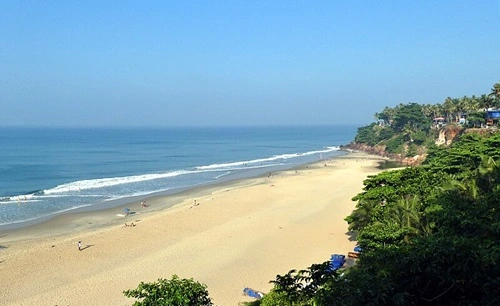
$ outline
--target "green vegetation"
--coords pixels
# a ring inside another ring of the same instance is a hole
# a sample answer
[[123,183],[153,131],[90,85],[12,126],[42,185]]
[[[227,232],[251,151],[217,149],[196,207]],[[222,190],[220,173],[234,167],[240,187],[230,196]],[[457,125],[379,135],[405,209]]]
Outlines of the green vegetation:
[[[284,276],[277,276],[273,293],[264,297],[260,305],[489,305],[500,305],[500,217],[500,134],[487,135],[465,134],[449,148],[433,148],[423,166],[383,172],[377,175],[368,177],[364,182],[364,191],[353,198],[357,203],[357,209],[345,218],[363,250],[355,266],[345,269],[341,275],[318,269],[314,266],[297,274],[292,271]],[[314,275],[313,284],[308,283],[305,292],[303,275]]]
[[355,138],[355,144],[362,144],[374,147],[377,146],[384,149],[388,154],[397,154],[403,157],[409,157],[425,153],[428,147],[435,142],[437,129],[451,125],[456,125],[464,129],[481,127],[496,124],[491,120],[486,120],[486,110],[490,108],[500,108],[500,83],[496,83],[492,88],[489,94],[484,94],[479,97],[474,96],[470,97],[465,96],[461,98],[446,98],[442,104],[438,103],[433,105],[412,103],[406,104],[400,104],[393,108],[385,107],[383,111],[375,114],[376,123],[358,128],[358,132]]
[[[355,265],[344,270],[341,274],[318,270],[316,265],[298,274],[293,270],[284,276],[277,275],[274,289],[260,301],[250,305],[500,305],[500,181],[500,134],[490,133],[477,134],[464,132],[450,147],[438,147],[433,144],[435,135],[432,130],[429,118],[440,115],[458,121],[457,113],[449,112],[439,113],[438,109],[413,104],[401,105],[393,109],[387,108],[376,117],[392,124],[373,124],[359,129],[355,141],[370,145],[383,144],[388,152],[410,154],[421,151],[421,146],[426,146],[428,156],[422,166],[384,172],[367,178],[364,182],[364,191],[353,198],[358,204],[352,214],[345,218],[363,251]],[[453,105],[458,101],[470,101],[463,99],[447,99],[446,105]],[[303,279],[304,275],[315,275],[313,283],[306,282],[312,278]],[[430,117],[426,113],[430,109],[435,113]],[[310,290],[304,292],[304,283]],[[490,103],[497,101],[496,97]]]
[[[362,251],[354,266],[333,272],[328,271],[329,262],[314,264],[304,270],[292,270],[284,275],[277,275],[273,289],[260,300],[241,304],[248,306],[415,305],[500,305],[500,133],[463,133],[449,147],[439,147],[433,144],[435,135],[431,128],[431,117],[444,116],[448,122],[459,121],[461,112],[480,107],[500,106],[500,84],[494,84],[490,94],[475,98],[447,99],[442,106],[424,106],[413,103],[386,109],[376,117],[387,124],[373,124],[359,129],[355,141],[369,145],[384,144],[387,151],[409,155],[420,152],[424,145],[428,155],[421,166],[386,171],[366,178],[362,192],[352,199],[357,202],[356,209],[345,218]],[[175,276],[171,282],[163,280],[153,284],[140,284],[137,290],[124,291],[126,296],[142,299],[137,305],[211,305],[205,286],[191,281],[180,280]],[[481,124],[480,116],[470,112],[469,127]]]
[[150,283],[141,282],[136,289],[123,291],[125,296],[138,299],[133,305],[138,306],[158,306],[162,305],[169,306],[211,306],[212,303],[205,285],[197,282],[192,279],[179,279],[177,275],[173,275],[171,280],[159,279],[158,282]]
[[399,163],[395,161],[389,160],[386,160],[379,162],[379,166],[376,168],[380,169],[385,170],[396,168],[397,168],[401,167]]
[[377,133],[376,129],[375,128],[375,122],[370,125],[365,127],[362,127],[358,128],[357,135],[355,136],[355,140],[356,142],[365,143],[371,146],[372,146],[378,143],[381,139]]

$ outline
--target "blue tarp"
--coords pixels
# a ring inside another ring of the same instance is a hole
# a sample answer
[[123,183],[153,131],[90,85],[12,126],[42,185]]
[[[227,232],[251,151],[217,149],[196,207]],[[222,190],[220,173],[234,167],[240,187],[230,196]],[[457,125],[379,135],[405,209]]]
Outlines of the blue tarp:
[[496,110],[494,111],[487,111],[487,117],[491,119],[499,119],[500,117],[500,110]]
[[244,292],[245,295],[258,299],[261,299],[264,295],[264,294],[260,292],[250,288],[244,288],[243,292]]
[[331,260],[329,268],[330,271],[335,271],[339,269],[344,265],[345,261],[345,255],[339,254],[334,254],[332,255],[331,256]]

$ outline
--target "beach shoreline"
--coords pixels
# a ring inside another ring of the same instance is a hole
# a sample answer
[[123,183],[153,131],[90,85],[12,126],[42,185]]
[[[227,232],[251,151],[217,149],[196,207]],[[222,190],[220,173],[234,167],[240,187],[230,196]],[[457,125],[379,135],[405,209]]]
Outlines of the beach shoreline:
[[[270,167],[267,169],[249,169],[249,171],[233,174],[219,178],[217,180],[200,183],[196,185],[189,185],[172,189],[167,188],[164,190],[142,195],[132,195],[107,201],[90,204],[80,207],[76,207],[27,220],[12,223],[0,224],[0,234],[3,232],[19,232],[26,228],[36,229],[40,228],[44,229],[44,225],[54,220],[66,220],[70,219],[74,216],[96,215],[101,211],[106,211],[117,210],[117,214],[121,213],[124,209],[139,203],[144,200],[148,201],[160,198],[165,199],[179,195],[200,191],[210,188],[216,188],[220,185],[232,183],[266,175],[271,172],[277,172],[289,170],[300,169],[318,161],[317,160],[306,163],[297,165],[286,165]],[[348,153],[350,150],[340,150],[333,156],[327,157],[327,159],[332,158]],[[170,207],[162,204],[160,208],[162,210]],[[18,200],[18,205],[24,205],[24,202]],[[57,223],[69,223],[67,222],[54,222]]]
[[[96,229],[108,226],[112,226],[123,221],[130,222],[133,218],[143,214],[148,214],[172,208],[176,206],[186,198],[193,198],[219,189],[228,186],[248,183],[249,180],[267,177],[271,173],[276,174],[287,171],[296,171],[306,169],[311,165],[320,164],[346,155],[359,153],[364,154],[364,152],[344,149],[343,154],[331,157],[325,160],[311,162],[297,166],[256,175],[246,176],[239,178],[205,183],[198,186],[193,186],[182,188],[178,191],[164,191],[144,196],[135,196],[122,199],[117,204],[113,204],[102,206],[92,205],[87,207],[79,208],[40,218],[39,220],[22,222],[18,224],[0,226],[0,237],[11,237],[10,242],[34,238],[57,235],[64,235],[75,231]],[[123,217],[125,208],[131,209],[131,213],[128,217]],[[140,206],[143,201],[147,204],[147,210]],[[372,158],[383,160],[383,158],[366,154]]]
[[[266,292],[272,287],[269,283],[277,273],[283,274],[294,268],[302,269],[313,263],[326,261],[331,253],[348,253],[356,243],[347,233],[347,224],[343,220],[356,206],[350,199],[362,190],[362,182],[368,175],[380,172],[375,166],[384,159],[355,151],[331,159],[273,173],[269,176],[261,176],[194,188],[171,195],[146,198],[147,207],[141,207],[140,201],[103,210],[64,214],[31,227],[2,231],[0,237],[0,270],[3,275],[13,275],[8,279],[0,280],[0,294],[6,305],[18,305],[53,304],[86,305],[91,301],[109,305],[133,303],[124,297],[121,291],[136,287],[140,281],[154,281],[158,278],[170,278],[173,273],[205,283],[216,305],[233,305],[249,299],[241,295],[242,289],[247,286]],[[133,213],[125,217],[116,216],[125,207],[129,207]],[[76,241],[82,241],[84,251],[77,251]],[[325,243],[330,237],[335,242]]]

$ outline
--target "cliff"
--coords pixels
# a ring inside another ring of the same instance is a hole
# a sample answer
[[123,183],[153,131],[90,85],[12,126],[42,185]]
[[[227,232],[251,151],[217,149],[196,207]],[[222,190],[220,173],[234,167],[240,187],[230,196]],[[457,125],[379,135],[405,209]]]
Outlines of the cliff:
[[[427,155],[427,148],[423,145],[418,147],[416,154],[412,156],[408,156],[408,154],[402,153],[398,154],[386,152],[386,145],[382,142],[374,146],[367,145],[367,144],[354,141],[343,148],[361,151],[370,154],[386,157],[404,166],[414,166],[422,163]],[[476,132],[472,130],[477,130],[481,131],[486,129],[465,129],[458,125],[450,125],[436,130],[436,135],[435,144],[439,146],[443,145],[448,146],[452,144],[460,135],[466,131],[469,132]],[[403,152],[408,152],[409,143],[404,145]]]
[[439,129],[438,133],[438,137],[436,141],[436,145],[444,145],[448,146],[452,144],[457,138],[459,136],[466,130],[460,126],[454,125],[450,125],[443,128]]
[[421,164],[424,159],[425,159],[426,155],[425,151],[421,150],[422,153],[414,156],[409,157],[402,154],[396,154],[388,153],[385,149],[385,145],[381,145],[371,146],[361,143],[352,142],[352,143],[342,147],[342,149],[354,150],[359,151],[366,152],[364,153],[385,157],[393,161],[394,161],[402,166],[415,166]]

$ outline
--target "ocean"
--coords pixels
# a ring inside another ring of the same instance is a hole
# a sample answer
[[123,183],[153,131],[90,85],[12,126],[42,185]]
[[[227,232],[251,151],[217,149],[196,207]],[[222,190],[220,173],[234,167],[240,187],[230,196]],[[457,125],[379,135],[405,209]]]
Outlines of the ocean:
[[14,228],[42,221],[59,214],[86,209],[101,209],[115,206],[152,195],[173,193],[203,185],[256,176],[279,170],[283,170],[343,154],[338,147],[353,141],[358,126],[350,125],[291,127],[216,127],[154,128],[30,128],[0,127],[0,229]]

